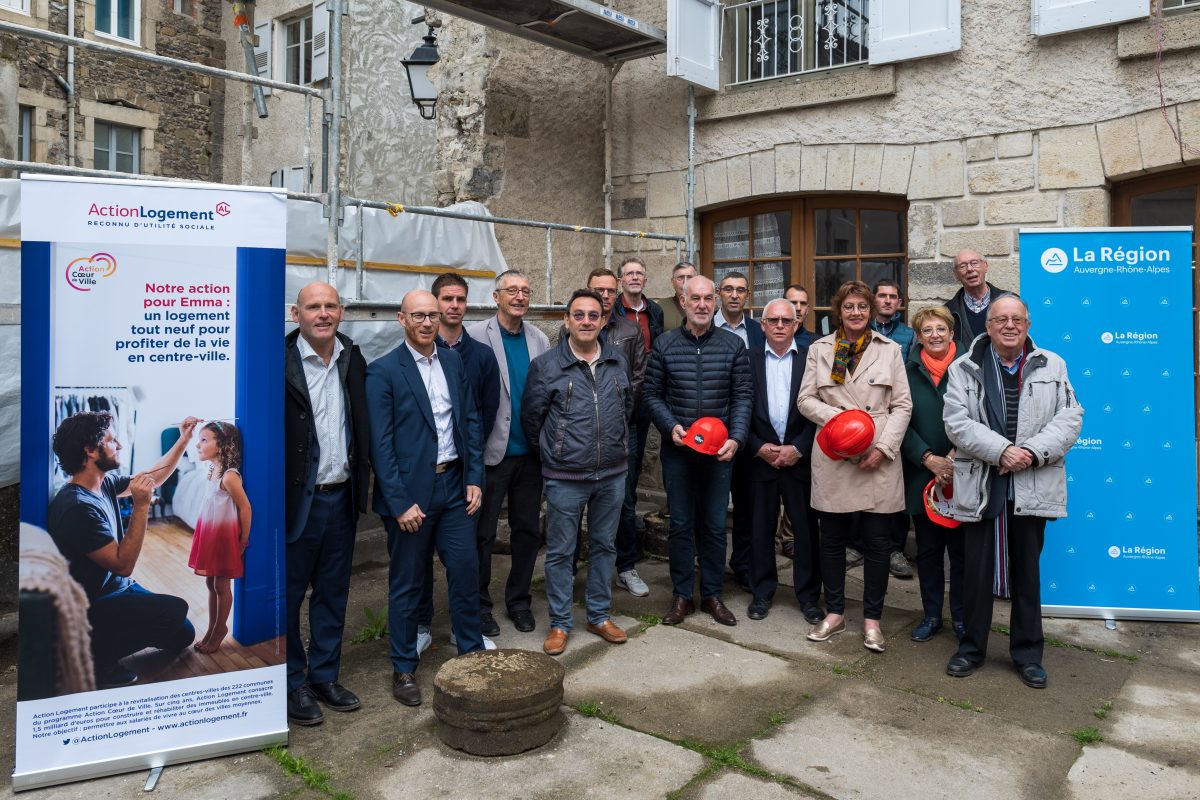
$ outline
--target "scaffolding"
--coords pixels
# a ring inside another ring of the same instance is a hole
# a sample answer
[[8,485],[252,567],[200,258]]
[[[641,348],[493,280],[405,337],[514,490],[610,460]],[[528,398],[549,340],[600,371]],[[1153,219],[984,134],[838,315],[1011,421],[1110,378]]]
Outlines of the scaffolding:
[[[363,208],[471,221],[543,229],[546,237],[546,303],[533,306],[534,311],[561,311],[553,302],[553,235],[554,231],[605,236],[605,263],[611,265],[611,237],[628,237],[640,240],[674,242],[676,261],[694,253],[693,240],[692,168],[694,151],[691,127],[694,122],[694,100],[689,92],[688,236],[644,231],[612,229],[611,222],[611,87],[617,68],[610,68],[606,95],[605,154],[605,227],[566,224],[530,219],[474,215],[443,208],[418,206],[343,195],[341,170],[342,46],[343,17],[348,14],[348,0],[329,0],[329,58],[332,64],[326,89],[282,82],[246,72],[231,70],[0,20],[0,32],[130,58],[211,77],[305,95],[306,107],[315,98],[321,102],[322,128],[321,159],[327,179],[324,192],[311,192],[311,169],[307,169],[311,132],[311,115],[305,114],[306,192],[286,190],[287,198],[321,203],[327,224],[325,265],[330,283],[336,285],[340,270],[339,241],[346,206],[357,207],[358,234],[353,300],[347,302],[348,312],[355,316],[397,308],[398,303],[373,301],[364,296],[364,246],[362,232]],[[211,182],[150,175],[134,174],[0,158],[0,170],[83,177],[202,183]],[[7,309],[0,316],[0,323],[19,324],[19,309]]]

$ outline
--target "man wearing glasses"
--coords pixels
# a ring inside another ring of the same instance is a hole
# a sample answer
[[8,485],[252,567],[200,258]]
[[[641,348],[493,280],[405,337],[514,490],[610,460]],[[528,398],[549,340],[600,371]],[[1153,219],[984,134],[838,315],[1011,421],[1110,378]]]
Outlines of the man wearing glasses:
[[1046,522],[1066,515],[1066,485],[1064,458],[1080,432],[1083,414],[1060,356],[1035,346],[1029,335],[1029,309],[1018,296],[1004,293],[991,302],[986,323],[987,333],[949,366],[943,416],[948,437],[956,447],[951,515],[964,523],[959,530],[964,544],[964,633],[956,654],[949,661],[945,671],[953,677],[967,677],[984,664],[992,621],[993,585],[997,537],[1007,542],[1012,599],[1009,650],[1022,683],[1032,688],[1045,688],[1048,679],[1041,664],[1044,644],[1041,616],[1039,564]]
[[628,418],[635,404],[626,360],[611,343],[599,336],[608,316],[598,293],[587,289],[573,292],[564,319],[567,333],[554,348],[531,362],[522,405],[522,423],[532,449],[539,453],[547,500],[547,551],[544,568],[551,626],[542,649],[551,656],[563,653],[573,626],[573,558],[581,519],[587,507],[589,548],[586,603],[587,630],[613,644],[625,643],[627,636],[611,619],[611,584],[617,556],[615,541],[628,468]]
[[499,407],[492,431],[485,444],[486,488],[478,531],[479,589],[483,632],[490,636],[498,635],[490,592],[492,552],[502,504],[507,496],[511,551],[511,565],[505,588],[505,603],[508,616],[518,631],[527,632],[536,628],[531,606],[530,584],[541,540],[540,517],[542,482],[537,456],[532,452],[521,423],[521,405],[530,361],[550,349],[547,337],[533,325],[522,324],[532,295],[528,279],[520,271],[508,270],[497,276],[493,297],[497,305],[497,315],[468,327],[470,337],[491,347],[499,367],[500,379]]
[[954,277],[963,287],[944,305],[954,317],[956,335],[964,346],[968,345],[978,336],[986,332],[986,317],[991,300],[1002,292],[985,280],[989,265],[982,255],[970,249],[962,249],[954,258]]
[[[738,585],[745,591],[752,591],[749,577],[751,565],[752,503],[749,473],[754,454],[744,450],[734,461],[731,480],[732,514],[732,551],[730,555],[729,566]],[[735,271],[724,274],[719,285],[719,308],[713,320],[713,326],[736,334],[748,349],[762,349],[765,345],[765,337],[761,326],[754,324],[745,310],[750,299],[748,281],[744,274]]]
[[388,624],[395,700],[410,707],[422,703],[415,673],[420,658],[417,637],[425,567],[435,546],[446,570],[452,628],[460,655],[484,648],[480,625],[475,515],[481,506],[484,471],[482,460],[483,439],[480,415],[472,398],[462,359],[454,351],[436,345],[440,314],[438,300],[429,291],[413,290],[404,296],[398,318],[405,331],[405,342],[368,366],[366,376],[367,413],[370,422],[372,462],[376,475],[373,505],[387,531],[389,558]]

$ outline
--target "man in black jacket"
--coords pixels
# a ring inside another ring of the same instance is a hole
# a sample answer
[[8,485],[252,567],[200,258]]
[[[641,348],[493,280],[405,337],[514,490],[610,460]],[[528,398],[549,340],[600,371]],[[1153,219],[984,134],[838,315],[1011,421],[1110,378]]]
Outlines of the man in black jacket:
[[746,614],[752,619],[766,618],[778,583],[774,543],[781,503],[794,532],[796,546],[793,563],[794,590],[807,622],[817,625],[825,616],[817,604],[821,588],[817,529],[809,527],[811,475],[810,458],[816,427],[799,412],[796,402],[805,367],[808,347],[797,343],[793,335],[798,322],[793,303],[785,299],[772,300],[764,309],[760,320],[767,346],[749,350],[754,395],[746,453],[751,459],[748,470],[751,505],[751,545],[749,578],[753,597]]
[[[747,350],[738,335],[712,327],[717,292],[711,279],[698,275],[684,285],[683,296],[686,325],[664,334],[654,344],[644,386],[644,395],[654,421],[663,437],[661,460],[670,516],[669,557],[674,596],[671,607],[663,619],[664,624],[678,624],[695,609],[693,598],[695,549],[694,526],[700,538],[701,608],[721,624],[734,625],[737,619],[721,600],[726,544],[726,514],[730,486],[732,461],[747,436],[753,394]],[[697,418],[717,417],[725,424],[730,437],[713,456],[690,450],[683,444],[686,431]]]
[[[317,698],[334,711],[352,711],[361,705],[357,696],[337,683],[358,513],[366,510],[369,469],[369,431],[365,402],[365,360],[351,338],[337,332],[344,310],[335,287],[316,281],[302,288],[290,312],[300,328],[286,337],[284,425],[285,460],[288,719],[300,725],[316,725],[324,719]],[[306,652],[300,630],[300,609],[310,585],[309,615],[310,643]]]
[[628,419],[634,405],[626,361],[611,343],[598,336],[607,319],[600,296],[591,290],[578,290],[570,297],[565,318],[567,333],[554,348],[531,361],[522,402],[521,422],[529,441],[540,456],[547,504],[545,573],[551,627],[543,647],[549,656],[563,653],[572,625],[573,554],[584,506],[588,509],[589,556],[586,598],[587,630],[611,643],[625,643],[627,634],[611,621],[611,580],[616,559],[615,539],[625,484],[628,459]]
[[963,248],[954,258],[954,277],[963,287],[944,305],[954,317],[956,337],[964,349],[978,336],[986,332],[986,317],[991,301],[1003,292],[985,280],[989,264],[979,252]]

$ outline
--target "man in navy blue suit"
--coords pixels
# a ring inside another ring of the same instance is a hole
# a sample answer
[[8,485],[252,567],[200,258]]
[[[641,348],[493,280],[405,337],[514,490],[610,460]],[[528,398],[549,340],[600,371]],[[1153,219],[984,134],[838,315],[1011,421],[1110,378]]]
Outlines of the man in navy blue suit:
[[753,597],[746,615],[753,620],[767,617],[778,582],[774,545],[781,501],[786,515],[793,525],[796,546],[793,563],[794,591],[808,623],[817,625],[824,615],[817,603],[821,587],[817,530],[808,525],[811,474],[809,464],[816,427],[798,411],[796,402],[805,367],[808,347],[793,339],[798,317],[792,303],[785,299],[773,300],[764,308],[761,320],[767,346],[749,351],[754,394],[746,452],[752,460],[748,468],[752,509],[751,560],[749,579]]
[[484,472],[482,422],[458,353],[436,344],[440,315],[438,300],[429,292],[415,289],[404,296],[398,318],[405,330],[406,342],[368,366],[366,379],[372,458],[376,479],[373,508],[380,515],[387,532],[390,561],[388,616],[394,697],[403,704],[416,707],[422,701],[415,674],[419,659],[417,636],[424,567],[434,547],[446,570],[452,628],[460,655],[482,649],[474,515],[480,507]]
[[[738,585],[749,592],[751,520],[752,503],[750,497],[749,466],[753,456],[749,451],[742,450],[734,461],[731,480],[732,516],[732,550],[730,554],[729,566]],[[726,329],[740,337],[747,349],[763,348],[765,340],[761,327],[750,317],[747,307],[751,299],[748,279],[744,273],[734,271],[725,273],[719,282],[719,297],[720,307],[713,320],[714,327]]]
[[[286,338],[284,425],[285,460],[287,661],[288,719],[298,725],[316,725],[324,720],[318,699],[334,711],[352,711],[360,706],[359,698],[338,683],[341,650],[358,513],[365,511],[369,480],[369,448],[364,379],[367,365],[356,344],[338,330],[344,309],[335,287],[318,281],[301,288],[291,312],[299,327]],[[301,609],[311,586],[308,602],[309,640],[307,651],[300,627]]]

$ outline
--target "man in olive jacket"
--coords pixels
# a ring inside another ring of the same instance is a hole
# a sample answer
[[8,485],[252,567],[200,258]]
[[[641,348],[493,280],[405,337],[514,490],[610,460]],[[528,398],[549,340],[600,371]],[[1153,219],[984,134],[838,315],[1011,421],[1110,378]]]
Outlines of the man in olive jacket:
[[587,630],[611,643],[624,643],[627,635],[610,620],[612,580],[616,557],[615,541],[628,467],[628,421],[634,405],[626,361],[613,346],[598,338],[606,320],[601,297],[592,290],[576,290],[568,303],[565,321],[567,334],[556,347],[531,361],[522,402],[521,422],[532,448],[539,454],[547,502],[545,575],[551,627],[543,645],[547,655],[562,654],[572,627],[573,556],[583,509],[587,506],[589,547],[586,599]]

